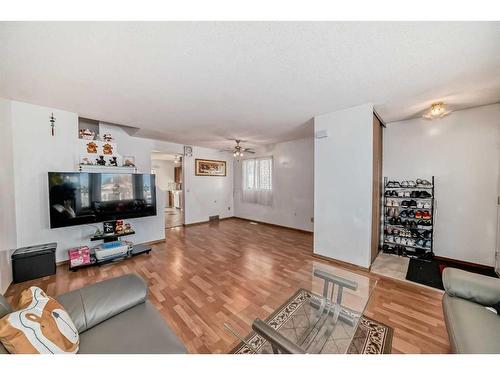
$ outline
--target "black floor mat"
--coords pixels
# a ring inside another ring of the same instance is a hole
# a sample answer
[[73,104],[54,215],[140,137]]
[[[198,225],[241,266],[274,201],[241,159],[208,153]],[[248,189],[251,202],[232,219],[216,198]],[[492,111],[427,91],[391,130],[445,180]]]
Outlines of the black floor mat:
[[418,260],[412,258],[410,260],[406,277],[407,280],[443,290],[444,288],[442,282],[441,274],[439,264],[436,260],[426,261]]
[[447,267],[451,267],[461,269],[470,272],[481,274],[486,276],[498,278],[498,277],[493,269],[476,266],[472,265],[468,265],[450,260],[438,260],[434,259],[430,261],[424,261],[411,258],[409,264],[406,279],[414,282],[444,290],[442,282],[442,270]]

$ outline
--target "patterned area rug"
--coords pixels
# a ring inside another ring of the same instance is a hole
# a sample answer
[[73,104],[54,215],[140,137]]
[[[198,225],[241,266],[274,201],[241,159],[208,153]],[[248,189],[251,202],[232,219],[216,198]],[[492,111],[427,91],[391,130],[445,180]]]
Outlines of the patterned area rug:
[[[321,350],[321,354],[336,354],[340,353],[355,354],[391,354],[393,329],[377,321],[358,315],[359,322],[353,337],[352,333],[353,327],[339,321],[335,327],[334,331]],[[304,321],[310,316],[311,310],[310,299],[318,296],[304,289],[299,289],[292,297],[266,319],[266,323],[286,337],[293,341],[305,331]],[[229,353],[236,354],[251,354],[255,353],[264,354],[273,354],[271,346],[264,338],[253,332],[244,338],[246,343],[240,343]]]

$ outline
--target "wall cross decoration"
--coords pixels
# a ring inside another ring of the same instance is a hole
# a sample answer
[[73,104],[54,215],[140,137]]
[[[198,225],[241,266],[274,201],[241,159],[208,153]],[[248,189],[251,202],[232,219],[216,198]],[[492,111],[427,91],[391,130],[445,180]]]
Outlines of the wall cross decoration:
[[50,120],[51,126],[50,124],[51,128],[51,135],[54,136],[55,134],[55,118],[53,113],[51,113]]

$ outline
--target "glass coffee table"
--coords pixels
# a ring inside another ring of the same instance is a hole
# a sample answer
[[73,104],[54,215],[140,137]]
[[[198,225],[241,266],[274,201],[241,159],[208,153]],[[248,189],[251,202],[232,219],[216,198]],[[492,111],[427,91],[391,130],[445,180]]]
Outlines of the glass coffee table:
[[242,354],[249,353],[289,353],[293,354],[304,353],[337,353],[342,354],[352,351],[357,339],[361,341],[357,329],[372,292],[376,285],[376,281],[365,276],[336,267],[316,262],[308,269],[310,276],[300,283],[300,288],[265,320],[256,317],[252,324],[252,333],[244,337],[237,333],[230,324],[226,322],[225,327],[239,339],[241,344],[232,352]]

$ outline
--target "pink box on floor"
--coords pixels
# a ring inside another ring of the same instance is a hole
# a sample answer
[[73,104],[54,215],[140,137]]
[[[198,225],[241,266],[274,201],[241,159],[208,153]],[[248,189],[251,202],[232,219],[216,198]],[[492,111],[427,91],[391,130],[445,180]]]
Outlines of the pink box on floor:
[[70,264],[70,267],[74,267],[84,265],[90,264],[91,262],[91,254],[90,249],[86,246],[81,247],[69,249],[68,252]]

